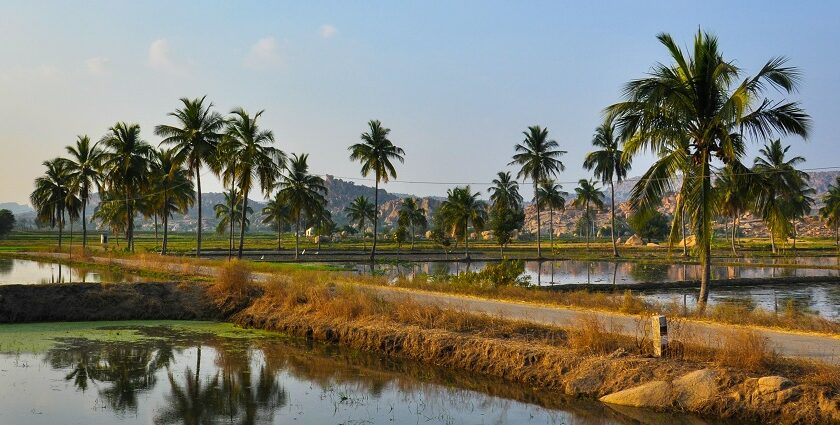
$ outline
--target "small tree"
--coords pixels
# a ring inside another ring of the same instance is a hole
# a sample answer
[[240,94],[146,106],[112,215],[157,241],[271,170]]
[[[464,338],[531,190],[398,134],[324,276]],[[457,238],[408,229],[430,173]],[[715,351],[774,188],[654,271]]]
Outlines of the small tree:
[[628,223],[631,229],[642,238],[643,242],[647,243],[652,240],[659,240],[663,239],[669,234],[670,228],[670,224],[667,216],[654,209],[648,209],[634,212],[628,219]]
[[10,233],[14,226],[16,221],[15,217],[11,211],[7,209],[2,209],[0,212],[0,239],[4,238]]

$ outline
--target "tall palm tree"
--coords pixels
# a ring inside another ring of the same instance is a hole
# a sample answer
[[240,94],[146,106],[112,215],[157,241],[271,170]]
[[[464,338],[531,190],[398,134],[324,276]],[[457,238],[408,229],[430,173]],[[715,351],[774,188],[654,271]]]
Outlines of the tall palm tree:
[[736,243],[738,220],[741,215],[750,209],[753,201],[753,188],[757,185],[750,170],[739,162],[733,162],[725,166],[718,175],[714,185],[719,197],[719,203],[720,213],[731,218],[732,223],[731,234],[731,248],[733,256],[737,256]]
[[470,261],[469,248],[469,225],[472,224],[476,231],[480,231],[484,226],[487,219],[487,214],[484,202],[479,200],[480,193],[476,192],[472,192],[470,186],[465,186],[447,190],[447,198],[441,205],[441,211],[452,230],[453,235],[463,232],[465,248],[465,260]]
[[37,220],[48,225],[52,228],[58,227],[58,248],[61,249],[65,216],[68,206],[68,201],[72,196],[72,183],[68,162],[59,158],[43,162],[46,169],[45,174],[35,179],[35,188],[30,197],[30,201],[37,214]]
[[182,166],[182,159],[176,156],[179,152],[174,149],[164,149],[156,152],[155,171],[155,191],[160,197],[160,201],[157,205],[157,214],[163,218],[163,239],[161,251],[161,255],[166,255],[168,246],[168,230],[169,218],[176,213],[186,214],[189,207],[193,205],[196,195],[193,183],[190,179],[190,171]]
[[326,205],[327,190],[321,177],[309,173],[308,154],[293,154],[286,165],[286,173],[279,178],[277,198],[291,209],[291,217],[295,223],[295,260],[299,254],[299,241],[301,220],[307,218],[314,218],[321,215]]
[[82,239],[82,248],[85,249],[87,241],[87,218],[86,213],[88,202],[91,192],[91,188],[95,186],[98,188],[101,180],[100,167],[102,156],[102,152],[97,143],[91,144],[90,137],[86,136],[78,136],[74,146],[67,146],[66,150],[70,157],[66,159],[69,174],[72,184],[73,191],[81,201]]
[[411,250],[413,251],[415,247],[415,241],[416,227],[418,227],[422,230],[428,226],[428,222],[425,209],[418,206],[416,199],[411,197],[403,198],[399,211],[399,216],[398,220],[400,225],[406,227],[410,228],[411,234]]
[[[264,111],[260,111],[252,116],[242,108],[238,108],[230,112],[233,116],[226,128],[226,139],[225,143],[229,143],[229,152],[236,158],[235,173],[242,196],[243,210],[248,211],[248,196],[255,183],[258,183],[261,190],[264,194],[268,195],[275,183],[286,160],[285,153],[273,146],[274,136],[270,130],[263,130],[258,126],[257,121]],[[238,258],[242,257],[243,253],[245,226],[243,214],[240,230],[238,253]]]
[[362,237],[363,243],[363,249],[366,249],[365,238],[365,225],[368,221],[372,222],[375,220],[376,210],[373,204],[371,204],[368,198],[360,195],[351,202],[352,203],[345,208],[346,215],[350,222],[357,226]]
[[604,193],[596,187],[593,181],[581,179],[577,188],[575,188],[575,198],[572,202],[573,206],[584,209],[587,223],[587,249],[589,247],[594,219],[591,212],[591,208],[595,207],[601,211],[604,207]]
[[538,258],[542,258],[541,251],[541,234],[540,205],[537,187],[541,181],[552,177],[566,168],[559,158],[567,152],[558,149],[559,145],[555,140],[549,139],[548,129],[536,125],[528,127],[528,131],[523,132],[525,139],[515,146],[515,153],[512,161],[507,165],[517,165],[521,166],[516,178],[531,178],[535,194],[535,203],[537,215],[537,226]]
[[548,208],[550,215],[549,227],[550,235],[550,244],[553,254],[554,250],[554,245],[553,241],[554,233],[553,222],[554,224],[553,214],[556,209],[561,211],[565,209],[565,196],[569,196],[567,192],[562,191],[562,186],[554,182],[554,180],[546,179],[541,182],[537,189],[538,196],[535,196],[535,200],[539,199],[541,209]]
[[196,186],[198,222],[196,232],[197,237],[196,256],[201,256],[202,234],[202,208],[201,167],[210,163],[216,155],[216,150],[221,140],[225,123],[224,116],[212,110],[214,104],[205,102],[206,96],[194,99],[181,98],[182,107],[168,114],[177,121],[177,125],[158,125],[155,129],[155,134],[164,138],[160,143],[172,145],[176,152],[176,156],[184,158],[189,171],[193,174]]
[[795,168],[806,161],[802,156],[795,156],[789,159],[785,157],[791,146],[782,146],[781,141],[777,139],[772,141],[759,150],[760,156],[755,159],[753,170],[758,181],[755,208],[767,225],[770,234],[772,252],[777,253],[776,237],[785,238],[792,232],[791,219],[806,208],[800,201],[805,201],[798,198],[806,196],[801,189],[808,179],[808,174]]
[[820,208],[819,213],[820,215],[834,231],[835,240],[835,244],[839,250],[840,248],[840,177],[837,177],[834,184],[829,185],[827,192],[823,195],[822,199],[824,206]]
[[361,163],[361,175],[366,178],[370,173],[374,173],[375,186],[374,201],[373,236],[373,245],[370,258],[373,263],[376,251],[379,208],[378,199],[378,189],[380,181],[386,183],[392,178],[398,177],[392,161],[397,160],[403,164],[405,153],[403,149],[394,145],[388,138],[391,129],[383,127],[379,120],[372,120],[368,122],[369,131],[361,134],[361,142],[350,146],[350,159]]
[[508,207],[512,209],[518,209],[522,207],[523,199],[519,191],[519,186],[516,180],[514,180],[510,172],[498,172],[496,178],[492,180],[492,186],[487,190],[490,194],[490,200],[493,205]]
[[277,244],[278,253],[282,248],[282,229],[284,225],[291,224],[291,208],[283,200],[276,196],[272,199],[271,199],[262,210],[263,217],[262,224],[273,224],[276,226],[278,237],[278,246]]
[[[698,30],[692,52],[684,52],[668,34],[658,34],[658,38],[670,54],[673,65],[656,64],[647,77],[629,82],[624,89],[624,100],[607,108],[608,117],[615,118],[623,139],[625,155],[632,156],[646,150],[659,154],[671,140],[689,138],[687,156],[697,180],[697,190],[684,200],[684,210],[690,212],[700,254],[702,273],[698,307],[703,310],[707,300],[711,268],[710,264],[711,224],[714,202],[711,191],[711,164],[715,158],[725,164],[737,161],[744,153],[744,138],[764,139],[773,133],[807,136],[810,119],[797,102],[773,101],[763,95],[771,87],[786,93],[795,92],[799,77],[798,69],[786,66],[785,58],[772,58],[753,76],[744,76],[742,70],[723,57],[719,50],[717,38]],[[645,192],[658,196],[649,198],[643,203],[652,204],[661,200],[663,193]]]
[[114,199],[104,200],[100,202],[119,202],[124,201],[126,205],[126,237],[127,247],[130,251],[134,252],[134,225],[135,205],[141,189],[149,177],[149,164],[154,152],[153,148],[140,137],[140,126],[136,124],[128,124],[124,122],[117,122],[99,142],[106,149],[102,156],[102,169],[108,171],[105,180],[109,187],[117,187],[125,199],[121,200]]
[[592,140],[592,145],[598,149],[586,155],[583,166],[588,170],[593,170],[595,178],[599,179],[602,184],[609,184],[610,191],[611,236],[614,256],[619,257],[616,240],[615,229],[615,184],[620,183],[626,178],[631,166],[631,157],[624,155],[620,144],[620,137],[616,133],[614,124],[610,121],[606,121],[597,128]]

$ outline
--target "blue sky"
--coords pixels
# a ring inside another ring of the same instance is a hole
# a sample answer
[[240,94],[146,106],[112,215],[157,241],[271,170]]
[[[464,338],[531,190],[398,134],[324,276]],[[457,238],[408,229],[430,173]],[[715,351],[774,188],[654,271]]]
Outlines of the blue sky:
[[[158,144],[151,128],[164,121],[179,97],[207,95],[224,113],[239,105],[253,111],[266,109],[262,125],[273,130],[281,148],[287,152],[308,152],[315,172],[358,178],[358,165],[348,161],[346,146],[357,141],[368,119],[376,118],[392,129],[392,140],[406,150],[406,163],[398,168],[400,181],[489,182],[508,162],[527,125],[545,125],[568,153],[563,159],[568,169],[557,179],[566,182],[589,176],[580,166],[604,107],[617,100],[623,83],[643,75],[655,62],[667,59],[654,37],[659,32],[669,32],[686,45],[699,26],[719,36],[724,54],[751,73],[772,56],[784,55],[805,74],[798,96],[814,120],[812,136],[807,144],[791,137],[794,152],[807,157],[807,167],[840,166],[835,136],[840,133],[840,83],[838,78],[840,27],[836,23],[840,2],[702,2],[601,2],[425,1],[407,2],[105,1],[5,1],[0,4],[0,196],[0,201],[26,201],[43,160],[59,155],[78,133],[97,139],[116,121],[139,122],[147,141]],[[395,182],[385,186],[390,191],[441,195],[452,185]],[[640,174],[650,161],[639,159],[632,175]],[[211,178],[204,191],[220,191],[220,185]]]

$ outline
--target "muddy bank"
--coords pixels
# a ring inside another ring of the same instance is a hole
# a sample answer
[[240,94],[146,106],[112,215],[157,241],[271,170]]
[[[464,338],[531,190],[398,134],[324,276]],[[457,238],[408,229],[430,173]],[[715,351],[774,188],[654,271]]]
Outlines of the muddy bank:
[[[542,286],[537,289],[552,291],[579,291],[579,290],[612,292],[629,290],[638,291],[669,289],[699,289],[701,285],[700,280],[686,280],[684,281],[650,282],[645,282],[622,284],[569,284]],[[709,284],[710,288],[739,287],[757,287],[784,284],[800,284],[833,283],[840,285],[840,278],[832,276],[808,276],[792,277],[750,278],[716,279],[711,280]]]
[[207,295],[208,284],[192,282],[188,284],[168,283],[133,283],[111,284],[89,283],[30,285],[0,285],[0,323],[12,323],[54,321],[136,320],[170,319],[181,320],[222,319],[221,314]]

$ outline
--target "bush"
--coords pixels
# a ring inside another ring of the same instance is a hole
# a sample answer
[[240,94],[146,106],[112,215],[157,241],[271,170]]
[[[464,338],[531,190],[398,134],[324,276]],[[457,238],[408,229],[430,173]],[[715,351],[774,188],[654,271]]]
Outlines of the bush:
[[451,282],[456,285],[460,284],[473,285],[480,285],[488,284],[493,287],[506,286],[520,286],[525,287],[530,286],[530,277],[523,276],[524,270],[524,263],[520,260],[502,260],[501,262],[488,264],[485,268],[477,272],[466,272],[452,277]]

